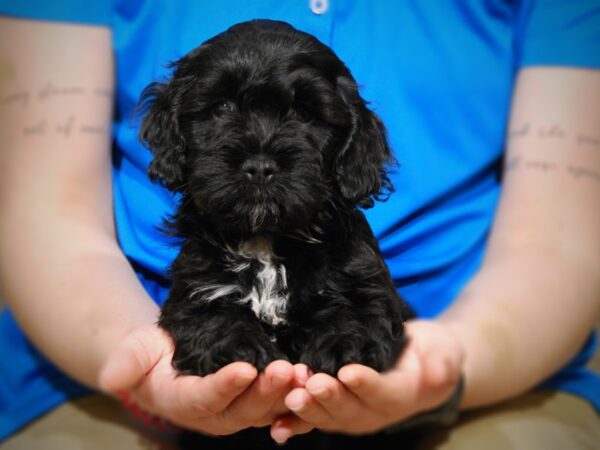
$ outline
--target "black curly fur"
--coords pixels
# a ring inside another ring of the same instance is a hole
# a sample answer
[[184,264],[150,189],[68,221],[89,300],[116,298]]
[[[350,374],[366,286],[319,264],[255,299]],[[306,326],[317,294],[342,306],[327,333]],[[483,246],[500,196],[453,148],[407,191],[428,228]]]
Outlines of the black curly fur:
[[[326,45],[280,21],[252,21],[231,27],[175,62],[171,80],[150,85],[143,93],[141,103],[146,113],[141,129],[141,139],[154,153],[148,176],[182,195],[181,205],[168,226],[184,243],[171,269],[173,285],[158,324],[172,334],[176,347],[173,363],[180,372],[204,375],[236,360],[248,361],[261,370],[271,361],[282,358],[307,364],[314,371],[335,375],[342,365],[359,362],[380,371],[390,368],[404,345],[403,323],[411,314],[397,293],[372,233],[359,207],[369,207],[392,189],[385,167],[393,162],[381,120],[367,108],[348,69]],[[265,285],[257,285],[258,272],[268,265],[275,280],[270,292],[288,300],[276,315],[269,309],[253,311],[247,298],[251,291],[260,294]],[[254,158],[269,163],[268,182],[252,181],[244,164]],[[268,256],[243,249],[248,244],[263,244]]]

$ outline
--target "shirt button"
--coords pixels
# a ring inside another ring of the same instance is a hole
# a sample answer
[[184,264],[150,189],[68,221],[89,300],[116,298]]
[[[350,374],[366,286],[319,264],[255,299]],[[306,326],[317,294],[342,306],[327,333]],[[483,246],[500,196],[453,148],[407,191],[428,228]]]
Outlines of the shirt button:
[[329,0],[309,0],[309,6],[312,12],[317,15],[321,15],[327,12],[329,4]]

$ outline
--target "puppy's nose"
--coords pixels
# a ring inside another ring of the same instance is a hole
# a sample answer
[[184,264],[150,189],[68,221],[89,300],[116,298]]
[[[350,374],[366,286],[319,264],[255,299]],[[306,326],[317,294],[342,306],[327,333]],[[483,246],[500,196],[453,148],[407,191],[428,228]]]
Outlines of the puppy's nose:
[[272,180],[274,176],[278,171],[279,167],[277,166],[276,162],[262,155],[258,155],[253,157],[252,157],[245,161],[242,166],[242,170],[250,181],[259,184],[265,184]]

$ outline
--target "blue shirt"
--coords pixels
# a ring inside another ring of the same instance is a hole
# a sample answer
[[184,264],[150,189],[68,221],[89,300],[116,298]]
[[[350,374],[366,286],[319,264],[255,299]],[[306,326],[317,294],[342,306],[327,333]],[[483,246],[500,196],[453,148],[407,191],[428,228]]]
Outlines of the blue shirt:
[[[169,281],[165,271],[178,252],[156,228],[165,215],[173,211],[177,199],[164,189],[149,182],[145,171],[152,155],[138,143],[136,123],[131,121],[132,111],[144,86],[169,74],[166,65],[232,24],[256,18],[279,19],[310,33],[335,50],[362,87],[361,92],[384,121],[400,168],[391,175],[396,191],[387,202],[365,211],[399,290],[421,317],[434,317],[446,308],[477,270],[481,262],[500,191],[498,173],[505,145],[504,138],[515,75],[521,67],[536,65],[600,67],[600,11],[595,0],[446,0],[424,0],[417,2],[355,0],[330,0],[323,15],[311,12],[309,0],[201,2],[191,0],[82,2],[74,0],[21,2],[0,0],[0,13],[27,18],[80,23],[112,27],[117,73],[117,112],[114,124],[115,154],[113,170],[115,213],[119,242],[149,293],[160,304],[167,296]],[[19,329],[9,310],[0,315],[0,440],[62,401],[87,392],[40,355]],[[600,411],[600,378],[583,367],[593,350],[593,338],[570,364],[544,384],[588,398]]]

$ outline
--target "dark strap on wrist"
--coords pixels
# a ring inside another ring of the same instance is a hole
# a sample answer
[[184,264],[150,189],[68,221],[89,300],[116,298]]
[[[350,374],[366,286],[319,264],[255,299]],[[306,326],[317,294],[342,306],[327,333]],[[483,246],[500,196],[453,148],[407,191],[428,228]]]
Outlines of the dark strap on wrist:
[[464,390],[464,377],[461,377],[454,392],[449,399],[445,401],[442,405],[431,410],[420,413],[405,420],[397,424],[392,425],[384,430],[387,433],[396,433],[401,432],[418,427],[426,425],[437,425],[448,426],[454,424],[457,420],[459,416],[459,406],[463,396]]

